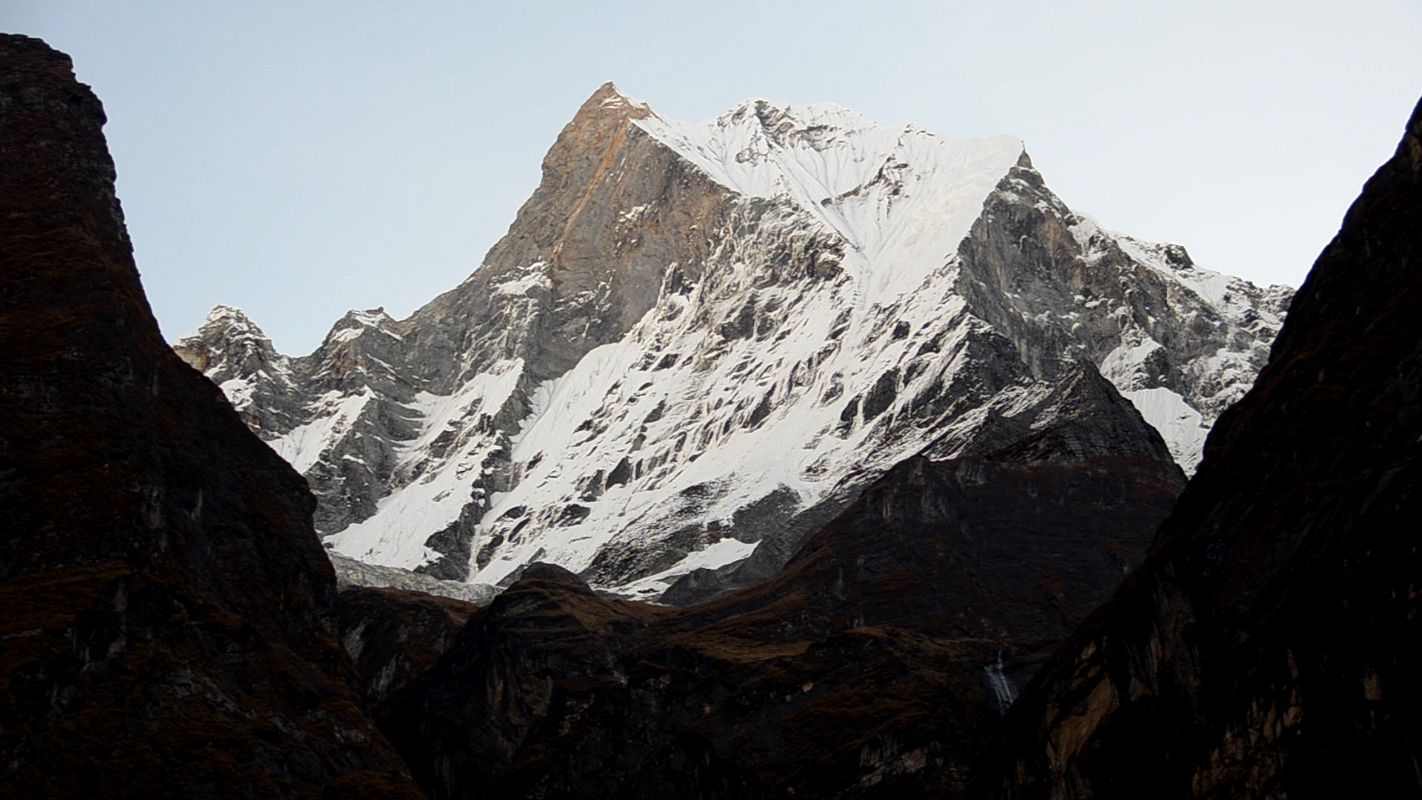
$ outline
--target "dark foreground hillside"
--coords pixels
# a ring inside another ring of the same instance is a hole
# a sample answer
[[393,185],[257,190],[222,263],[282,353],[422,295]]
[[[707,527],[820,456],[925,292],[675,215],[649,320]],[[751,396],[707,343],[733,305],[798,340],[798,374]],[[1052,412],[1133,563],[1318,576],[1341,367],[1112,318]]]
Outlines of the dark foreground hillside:
[[1000,798],[1416,797],[1422,794],[1422,632],[1419,628],[1422,526],[1422,111],[1418,106],[1394,157],[1370,179],[1297,295],[1268,364],[1250,394],[1221,417],[1207,444],[1204,462],[1163,527],[1145,567],[1048,662],[1011,712],[1000,740],[978,775],[977,795]]
[[75,81],[69,59],[34,39],[0,34],[0,510],[0,797],[315,797],[324,789],[345,796],[418,796],[399,759],[361,710],[352,665],[331,634],[335,579],[310,524],[314,503],[301,478],[243,425],[216,387],[180,361],[162,340],[144,296],[114,189],[115,172],[102,136],[103,108],[87,87]]

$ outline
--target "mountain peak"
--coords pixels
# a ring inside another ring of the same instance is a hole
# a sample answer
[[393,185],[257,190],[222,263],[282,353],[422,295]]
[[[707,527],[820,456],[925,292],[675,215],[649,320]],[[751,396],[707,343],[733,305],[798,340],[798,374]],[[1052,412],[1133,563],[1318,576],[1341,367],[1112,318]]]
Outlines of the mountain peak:
[[[278,421],[259,428],[311,481],[322,502],[316,524],[336,551],[370,562],[496,585],[533,560],[557,563],[600,587],[650,597],[693,568],[718,568],[747,557],[755,542],[725,535],[727,521],[800,537],[800,512],[858,487],[899,458],[939,438],[950,455],[986,438],[979,428],[1000,417],[1015,431],[1059,376],[1064,354],[1080,358],[1142,404],[1181,454],[1217,412],[1216,395],[1247,385],[1278,319],[1247,286],[1191,275],[1169,281],[1150,266],[1170,253],[1090,233],[1030,168],[1017,138],[951,139],[911,127],[882,126],[838,104],[781,105],[762,97],[700,124],[670,121],[607,82],[593,92],[547,153],[539,186],[469,280],[397,323],[378,310],[347,314],[312,357],[242,370],[240,376],[270,373],[272,403],[247,406]],[[1038,442],[1037,457],[1073,458],[1098,443],[1057,425],[1057,438]],[[1062,411],[1122,403],[1096,377],[1059,403]],[[1205,303],[1217,287],[1240,313],[1211,313]],[[1203,314],[1223,327],[1184,325]],[[207,370],[236,394],[227,372]],[[767,564],[788,554],[772,544]]]
[[364,326],[377,327],[394,321],[381,305],[371,309],[350,309],[341,320],[354,322]]
[[653,114],[651,108],[644,102],[626,95],[610,80],[599,86],[582,105],[574,118],[574,124],[581,118],[589,115],[604,116],[610,114],[630,119],[640,119]]
[[[179,338],[172,349],[185,362],[220,384],[239,413],[247,413],[254,400],[253,391],[258,384],[286,384],[287,359],[278,353],[270,339],[239,307],[219,304],[211,309],[198,329]],[[264,423],[270,429],[285,429],[281,414],[263,407]],[[260,405],[271,405],[270,397],[263,397]]]
[[243,337],[267,340],[266,336],[259,326],[239,308],[231,305],[217,304],[210,310],[198,328],[179,337],[178,345],[216,336],[227,338]]
[[325,345],[349,342],[359,337],[368,330],[375,330],[393,337],[400,338],[392,329],[396,321],[387,314],[382,306],[366,310],[354,309],[350,310],[333,325],[325,340]]
[[251,320],[242,309],[231,305],[217,304],[209,311],[204,320],[204,325],[211,323],[250,323]]

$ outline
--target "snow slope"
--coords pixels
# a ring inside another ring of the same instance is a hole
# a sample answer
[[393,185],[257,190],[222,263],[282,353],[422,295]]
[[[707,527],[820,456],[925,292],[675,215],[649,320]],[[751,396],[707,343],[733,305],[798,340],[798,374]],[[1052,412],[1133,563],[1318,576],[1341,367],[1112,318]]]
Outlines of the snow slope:
[[860,257],[854,265],[863,303],[881,302],[914,288],[953,251],[980,214],[984,200],[1023,153],[1021,140],[1005,136],[966,140],[945,139],[911,125],[900,129],[878,126],[852,110],[831,104],[779,107],[760,99],[743,105],[710,123],[691,124],[668,121],[654,115],[634,123],[671,147],[722,185],[746,197],[789,200],[849,242]]
[[317,352],[297,360],[278,355],[246,318],[223,311],[177,347],[246,409],[248,422],[313,482],[328,547],[361,561],[491,584],[508,581],[533,561],[551,561],[581,573],[597,587],[653,598],[691,570],[724,568],[763,546],[793,549],[794,538],[886,468],[932,444],[938,457],[985,445],[993,429],[1027,411],[1050,390],[1062,363],[1092,364],[1138,407],[1186,468],[1192,468],[1213,418],[1254,380],[1289,298],[1282,286],[1267,290],[1197,268],[1180,247],[1137,242],[1076,214],[1048,191],[1015,138],[948,140],[914,127],[882,127],[838,105],[779,106],[761,99],[698,125],[671,121],[604,85],[565,129],[544,163],[544,182],[478,271],[405,321],[375,311],[347,314]]

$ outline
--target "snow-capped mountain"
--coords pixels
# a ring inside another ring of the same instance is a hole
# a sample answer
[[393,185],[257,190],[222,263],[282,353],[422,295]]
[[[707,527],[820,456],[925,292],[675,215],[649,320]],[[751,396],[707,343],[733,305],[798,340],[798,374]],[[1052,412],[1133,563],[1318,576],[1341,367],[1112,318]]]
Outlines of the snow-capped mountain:
[[754,100],[704,125],[668,121],[607,83],[586,102],[545,157],[542,183],[472,276],[403,321],[377,311],[350,312],[311,356],[283,357],[240,311],[221,306],[175,349],[221,386],[251,426],[308,478],[320,501],[316,523],[330,548],[363,561],[481,583],[503,583],[532,561],[550,561],[584,574],[594,586],[655,598],[693,570],[727,570],[757,549],[761,571],[784,563],[802,536],[892,465],[926,448],[943,457],[966,454],[995,426],[1030,420],[1068,364],[1098,369],[1160,431],[1181,466],[1193,470],[1210,425],[1250,384],[1265,360],[1291,294],[1199,269],[1180,246],[1145,243],[1107,231],[1055,198],[1013,137],[950,141],[917,128],[883,128],[837,105],[785,106]]

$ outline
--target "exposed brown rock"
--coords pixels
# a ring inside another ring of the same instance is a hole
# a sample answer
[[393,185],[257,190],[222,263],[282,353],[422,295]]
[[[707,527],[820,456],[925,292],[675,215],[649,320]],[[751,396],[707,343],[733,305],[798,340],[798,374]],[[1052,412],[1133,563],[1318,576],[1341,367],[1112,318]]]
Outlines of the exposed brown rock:
[[418,797],[399,760],[363,713],[349,660],[330,634],[335,579],[310,525],[314,501],[301,478],[252,435],[213,385],[178,359],[164,343],[144,297],[114,187],[115,171],[100,131],[105,114],[89,88],[75,81],[69,59],[34,39],[0,35],[0,353],[0,504],[6,520],[0,556],[0,794],[7,797],[302,797],[327,791],[344,796]]

